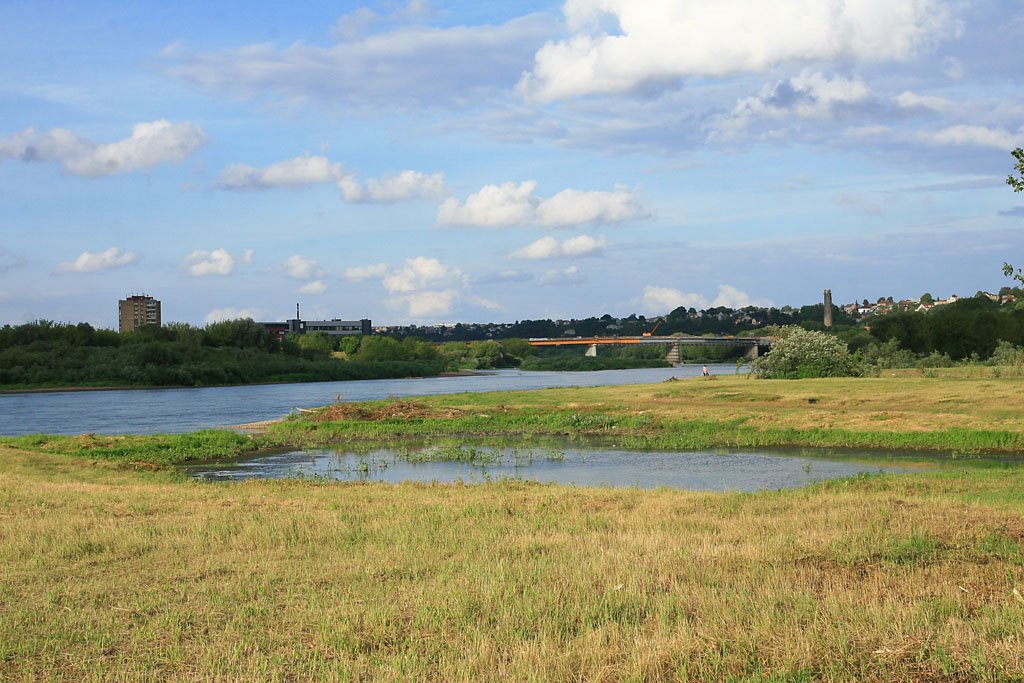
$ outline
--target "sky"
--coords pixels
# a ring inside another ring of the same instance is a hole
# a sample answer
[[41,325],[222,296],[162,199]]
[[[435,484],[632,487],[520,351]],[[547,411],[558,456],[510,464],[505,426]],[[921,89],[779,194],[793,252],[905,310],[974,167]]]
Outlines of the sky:
[[162,300],[163,319],[200,325],[233,317],[286,320],[300,303],[303,318],[370,319],[381,325],[665,314],[679,306],[801,305],[818,302],[827,287],[837,302],[998,291],[1003,261],[1024,261],[1024,198],[1005,185],[1013,148],[1024,145],[1024,71],[1018,62],[1024,4],[1016,0],[663,0],[285,2],[91,1],[6,0],[0,4],[0,325],[43,319],[117,328],[117,299],[143,292]]

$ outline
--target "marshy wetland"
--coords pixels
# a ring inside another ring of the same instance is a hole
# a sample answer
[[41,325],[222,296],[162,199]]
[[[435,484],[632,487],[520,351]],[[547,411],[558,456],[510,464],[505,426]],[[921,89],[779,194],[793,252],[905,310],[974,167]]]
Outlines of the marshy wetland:
[[[1024,417],[1021,382],[1000,378],[903,376],[871,379],[778,381],[737,378],[693,379],[650,385],[468,394],[335,405],[248,433],[221,431],[145,436],[26,436],[2,440],[0,461],[0,677],[11,680],[160,678],[556,680],[1018,680],[1024,677]],[[564,464],[583,441],[665,458],[708,448],[715,464],[751,457],[749,449],[802,448],[855,449],[875,471],[781,490],[710,492],[680,489],[548,484],[508,476],[449,483],[336,482],[325,477],[196,482],[185,464],[283,451],[350,449],[357,461],[385,449],[418,467],[438,461],[532,460],[533,467]],[[900,451],[904,473],[876,473],[887,451]],[[418,459],[410,439],[440,451]],[[510,453],[496,440],[536,444]]]

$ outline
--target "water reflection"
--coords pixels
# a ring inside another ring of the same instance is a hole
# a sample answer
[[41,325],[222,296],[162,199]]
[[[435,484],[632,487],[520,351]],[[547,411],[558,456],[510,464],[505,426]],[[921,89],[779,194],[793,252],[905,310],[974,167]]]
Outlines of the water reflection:
[[869,473],[906,473],[928,466],[895,458],[885,461],[856,460],[850,453],[791,454],[780,452],[729,450],[681,452],[639,452],[613,448],[545,447],[520,448],[461,445],[453,446],[375,448],[358,453],[347,450],[303,450],[273,453],[226,463],[197,464],[187,468],[195,478],[218,481],[257,478],[317,478],[340,481],[423,482],[481,482],[510,479],[577,485],[653,488],[660,487],[714,491],[751,491],[797,487],[815,482]]

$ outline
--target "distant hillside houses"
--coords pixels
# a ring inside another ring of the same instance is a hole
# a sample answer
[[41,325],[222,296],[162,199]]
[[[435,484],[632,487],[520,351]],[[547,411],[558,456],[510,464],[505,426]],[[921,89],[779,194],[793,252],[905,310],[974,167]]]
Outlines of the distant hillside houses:
[[[860,303],[855,302],[846,304],[841,307],[844,312],[852,317],[867,317],[877,315],[882,315],[894,312],[905,312],[909,311],[924,312],[939,306],[951,304],[964,299],[955,294],[951,294],[947,299],[934,299],[927,295],[917,299],[906,299],[896,302],[889,298],[880,298],[874,304],[864,300]],[[979,291],[974,297],[984,296],[993,301],[1004,305],[1016,303],[1019,298],[1017,294],[1010,292],[993,293],[985,291]]]

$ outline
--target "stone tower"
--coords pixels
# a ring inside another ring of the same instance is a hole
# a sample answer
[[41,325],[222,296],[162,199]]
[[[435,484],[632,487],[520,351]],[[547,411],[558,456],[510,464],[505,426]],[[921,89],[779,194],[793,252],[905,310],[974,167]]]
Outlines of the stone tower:
[[833,309],[831,290],[827,288],[824,292],[824,325],[830,328],[833,324],[833,314],[832,307]]

